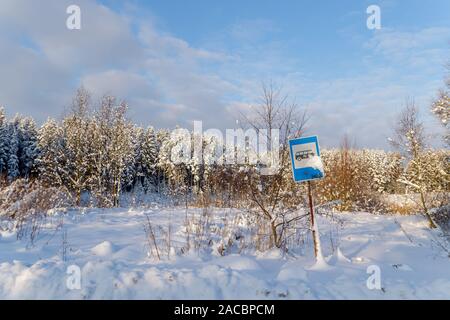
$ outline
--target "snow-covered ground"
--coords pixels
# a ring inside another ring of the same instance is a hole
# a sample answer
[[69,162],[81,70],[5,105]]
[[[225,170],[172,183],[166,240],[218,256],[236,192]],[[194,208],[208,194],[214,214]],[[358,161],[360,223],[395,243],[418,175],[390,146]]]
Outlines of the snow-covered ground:
[[[182,209],[148,209],[144,210],[110,209],[91,209],[81,213],[73,211],[48,218],[32,246],[28,237],[16,241],[16,233],[0,230],[0,299],[41,299],[354,299],[450,299],[450,269],[449,246],[438,230],[430,231],[424,218],[420,216],[379,216],[366,213],[339,213],[331,217],[318,217],[322,245],[326,263],[315,264],[310,241],[307,237],[304,247],[283,255],[277,249],[263,253],[250,250],[235,251],[225,256],[220,255],[214,242],[207,248],[185,250],[185,226],[186,212]],[[161,234],[158,226],[171,227],[171,254],[160,245],[161,260],[147,254],[150,250],[144,229],[148,217],[158,238]],[[369,290],[366,283],[371,274],[366,273],[379,267],[382,289]],[[217,209],[213,211],[213,221],[219,222],[237,212]],[[74,288],[72,280],[77,273],[66,274],[80,268],[81,289]],[[196,214],[201,214],[201,210],[190,210]]]

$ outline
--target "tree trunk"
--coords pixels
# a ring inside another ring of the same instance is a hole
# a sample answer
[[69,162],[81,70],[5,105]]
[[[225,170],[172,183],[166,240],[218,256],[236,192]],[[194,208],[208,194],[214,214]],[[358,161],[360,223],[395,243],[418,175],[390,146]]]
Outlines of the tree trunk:
[[429,227],[432,229],[437,228],[436,223],[435,225],[434,221],[433,221],[426,204],[425,199],[424,193],[423,190],[419,190],[420,192],[420,194],[421,200],[425,215],[427,216],[429,223]]
[[281,242],[279,238],[278,237],[277,229],[274,221],[272,221],[271,224],[271,228],[273,240],[273,245],[274,243],[275,247],[280,248],[281,246]]
[[81,203],[81,189],[79,188],[77,188],[76,197],[76,205],[79,207]]

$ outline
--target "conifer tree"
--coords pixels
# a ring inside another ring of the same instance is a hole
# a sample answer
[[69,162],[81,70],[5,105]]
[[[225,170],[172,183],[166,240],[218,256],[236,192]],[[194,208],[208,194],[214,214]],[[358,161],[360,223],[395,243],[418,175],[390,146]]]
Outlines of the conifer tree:
[[17,117],[13,122],[9,123],[8,128],[8,136],[9,142],[7,158],[7,173],[8,181],[11,182],[19,177],[20,173],[19,168],[19,157],[18,157],[20,146],[19,134],[18,123],[19,119]]

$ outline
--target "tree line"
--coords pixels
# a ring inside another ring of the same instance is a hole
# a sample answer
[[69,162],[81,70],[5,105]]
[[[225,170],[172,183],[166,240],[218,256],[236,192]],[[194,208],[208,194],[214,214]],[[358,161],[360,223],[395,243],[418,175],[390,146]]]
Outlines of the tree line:
[[[119,206],[121,194],[139,189],[148,192],[168,193],[178,196],[194,196],[196,200],[212,202],[216,205],[238,206],[244,203],[251,203],[263,211],[270,207],[275,211],[298,204],[298,198],[292,195],[302,191],[302,185],[293,184],[287,147],[280,149],[281,168],[277,174],[265,177],[260,174],[260,167],[256,164],[227,165],[206,161],[209,155],[205,153],[203,162],[174,163],[171,159],[171,150],[180,142],[167,129],[156,130],[152,127],[144,128],[134,125],[127,117],[127,104],[108,94],[94,107],[89,91],[80,88],[74,97],[70,113],[60,121],[49,119],[38,128],[32,118],[17,116],[7,121],[3,108],[0,112],[0,172],[2,184],[7,185],[20,178],[29,181],[37,180],[45,186],[64,188],[73,196],[76,205],[82,205],[84,194],[92,205],[104,207]],[[403,193],[413,186],[419,184],[428,191],[439,192],[448,192],[448,150],[437,150],[425,149],[423,142],[414,140],[423,139],[416,127],[408,127],[407,119],[399,119],[400,128],[397,132],[396,140],[398,152],[388,152],[381,150],[356,150],[345,140],[340,148],[322,151],[327,178],[316,184],[317,193],[321,202],[340,201],[339,208],[350,209],[356,205],[372,207],[376,195],[387,193]],[[303,127],[307,120],[303,114],[293,116],[296,106],[289,104],[271,88],[266,88],[259,108],[261,117],[258,127],[282,129],[281,145],[286,147],[288,138],[303,133]],[[432,109],[439,117],[448,115],[448,94],[442,93]],[[215,152],[214,141],[202,136],[204,151]],[[447,126],[447,118],[443,118],[442,123]],[[293,121],[296,127],[286,127]],[[273,221],[271,213],[267,211],[267,216]],[[408,181],[408,185],[398,181]]]

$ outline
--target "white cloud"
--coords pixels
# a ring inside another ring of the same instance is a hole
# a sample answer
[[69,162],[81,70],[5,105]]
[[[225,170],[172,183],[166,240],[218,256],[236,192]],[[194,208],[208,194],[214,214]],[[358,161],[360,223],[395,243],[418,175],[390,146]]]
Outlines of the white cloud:
[[[356,137],[359,145],[384,146],[389,124],[406,96],[416,96],[425,105],[437,82],[428,75],[435,73],[444,54],[441,44],[450,33],[448,28],[429,28],[412,32],[402,32],[386,29],[376,33],[365,45],[366,69],[360,73],[324,80],[303,71],[297,57],[291,55],[286,44],[277,40],[276,34],[280,32],[272,22],[266,20],[240,21],[200,47],[194,47],[186,41],[157,29],[152,21],[137,19],[124,13],[117,13],[91,0],[77,0],[82,12],[82,31],[70,31],[65,28],[66,8],[72,1],[40,1],[38,6],[24,0],[3,0],[0,9],[0,104],[5,104],[10,114],[17,112],[33,115],[40,122],[49,116],[58,117],[70,103],[75,89],[82,84],[97,96],[110,93],[127,100],[133,120],[143,125],[151,124],[158,127],[191,126],[193,120],[205,120],[205,127],[224,128],[234,126],[236,117],[257,99],[262,81],[272,80],[281,85],[290,96],[299,98],[298,103],[307,106],[311,113],[310,133],[319,133],[323,145],[336,145],[345,132]],[[414,72],[401,72],[398,65],[413,65]]]
[[131,29],[130,17],[118,14],[106,7],[89,0],[81,0],[76,3],[81,7],[82,28],[79,32],[65,28],[66,8],[72,1],[42,1],[37,6],[21,0],[3,0],[0,9],[0,23],[2,39],[0,43],[0,67],[2,71],[0,101],[7,106],[9,113],[18,112],[31,115],[41,122],[48,116],[59,117],[70,102],[72,93],[82,83],[97,96],[106,93],[114,94],[129,101],[132,113],[137,119],[150,118],[159,124],[174,126],[178,122],[185,125],[188,120],[218,118],[217,124],[226,119],[226,110],[221,98],[234,87],[216,75],[202,71],[202,64],[226,60],[226,56],[221,53],[191,47],[186,41],[155,30],[151,22],[139,22],[137,32]]
[[450,42],[450,28],[446,27],[431,27],[414,31],[399,31],[386,28],[376,31],[370,40],[366,42],[365,47],[377,54],[381,54],[386,58],[404,64],[411,64],[416,65],[425,62],[429,64],[441,62],[447,52],[443,47]]
[[89,74],[82,78],[81,82],[83,86],[94,92],[102,94],[113,94],[123,98],[128,99],[134,96],[143,96],[147,95],[156,99],[161,99],[161,93],[157,91],[154,85],[145,76],[138,74],[121,70],[110,70],[93,74]]

